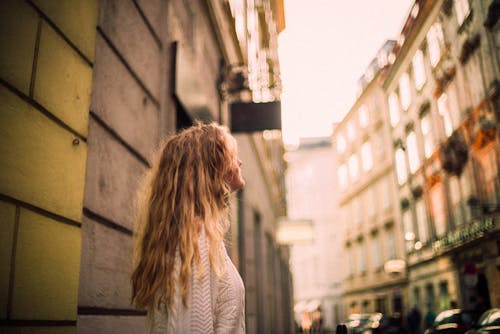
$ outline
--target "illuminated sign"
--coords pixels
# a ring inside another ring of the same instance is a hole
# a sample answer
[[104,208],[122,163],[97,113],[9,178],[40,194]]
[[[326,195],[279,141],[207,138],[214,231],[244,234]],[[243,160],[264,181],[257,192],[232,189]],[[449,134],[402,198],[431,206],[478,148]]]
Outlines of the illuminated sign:
[[310,220],[291,220],[283,219],[278,222],[278,226],[276,236],[277,242],[282,245],[288,245],[296,243],[305,243],[313,241],[313,222]]
[[387,273],[392,274],[403,273],[406,267],[406,263],[404,260],[400,259],[393,259],[386,262],[385,261],[384,267],[384,271]]
[[444,248],[456,246],[460,244],[464,243],[468,241],[474,240],[480,237],[486,232],[494,229],[495,223],[492,217],[487,217],[480,220],[478,219],[474,220],[467,224],[455,230],[450,232],[446,235],[440,238],[433,242],[433,249],[436,251]]

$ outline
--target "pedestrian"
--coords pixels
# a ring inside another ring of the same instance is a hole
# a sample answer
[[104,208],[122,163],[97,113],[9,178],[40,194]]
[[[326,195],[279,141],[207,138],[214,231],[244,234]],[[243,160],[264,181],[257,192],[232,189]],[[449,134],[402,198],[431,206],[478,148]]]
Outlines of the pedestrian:
[[421,313],[417,306],[418,305],[414,305],[407,315],[407,321],[409,329],[410,334],[419,334],[420,332],[421,321],[422,319]]
[[426,313],[424,318],[425,324],[425,329],[432,327],[433,324],[436,316],[433,310],[432,311],[432,306],[429,305],[428,307],[428,311]]
[[198,124],[166,139],[159,152],[157,160],[143,185],[138,208],[138,227],[134,268],[132,276],[132,302],[136,307],[147,310],[147,333],[245,333],[244,298],[244,286],[240,276],[228,255],[223,242],[224,234],[228,228],[229,194],[245,185],[237,152],[237,143],[225,127],[213,123],[204,125]]

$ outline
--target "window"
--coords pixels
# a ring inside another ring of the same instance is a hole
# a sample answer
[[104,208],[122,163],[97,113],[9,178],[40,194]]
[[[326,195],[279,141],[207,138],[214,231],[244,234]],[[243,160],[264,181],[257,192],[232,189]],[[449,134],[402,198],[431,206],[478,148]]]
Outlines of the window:
[[358,179],[359,175],[359,167],[358,158],[356,154],[353,154],[349,159],[349,174],[352,181],[354,181]]
[[446,223],[446,211],[444,199],[443,184],[437,184],[431,189],[430,193],[430,197],[432,209],[432,212],[436,236],[440,237],[445,233],[447,228]]
[[463,23],[465,19],[469,14],[470,10],[469,1],[467,0],[455,0],[455,11],[458,25],[461,26]]
[[347,166],[344,164],[342,164],[338,169],[338,179],[339,185],[341,189],[345,189],[347,187],[348,183],[348,173]]
[[446,136],[448,137],[452,134],[453,130],[451,115],[448,105],[448,98],[447,96],[444,92],[438,99],[437,103],[438,107],[439,114],[440,114],[442,118]]
[[426,76],[425,72],[424,59],[422,50],[418,49],[413,58],[412,64],[413,66],[413,75],[416,89],[420,90],[422,88],[426,81]]
[[[482,73],[479,56],[476,52],[470,59],[463,67],[465,71],[465,77],[468,81],[468,89],[470,96],[470,101],[468,101],[469,105],[474,106],[480,103],[486,94],[489,94],[485,90],[482,80]],[[451,96],[448,97],[451,99]],[[449,92],[450,90],[446,90]]]
[[362,105],[359,109],[359,118],[360,126],[364,128],[368,126],[369,122],[369,118],[368,109],[365,105]]
[[399,83],[399,88],[401,105],[404,110],[407,110],[411,102],[411,98],[410,81],[408,73],[404,73],[401,77]]
[[495,150],[490,150],[489,152],[485,152],[480,159],[481,167],[481,177],[483,181],[482,188],[485,196],[484,201],[489,204],[496,207],[498,203],[498,190],[498,175],[496,162],[495,157]]
[[411,131],[407,136],[406,142],[407,144],[407,149],[409,161],[409,165],[411,173],[415,173],[417,169],[418,169],[420,165],[420,161],[418,151],[416,136],[414,131]]
[[387,250],[388,260],[396,259],[395,238],[394,232],[393,230],[389,230],[387,233]]
[[458,177],[451,177],[449,180],[449,184],[450,190],[449,194],[451,202],[451,207],[453,220],[457,226],[463,223],[463,219],[464,217],[462,213],[462,205],[460,187],[459,181]]
[[419,242],[420,240],[423,244],[424,243],[429,239],[429,234],[427,214],[424,199],[420,198],[416,201],[415,206],[417,220],[418,236]]
[[471,189],[471,184],[472,180],[468,175],[466,171],[464,171],[460,177],[460,183],[462,192],[462,196],[464,203],[464,221],[467,222],[471,219],[471,208],[467,203],[467,201],[471,195],[472,194]]
[[358,258],[359,272],[362,273],[366,271],[366,267],[365,248],[365,243],[362,241],[361,241],[358,247]]
[[349,140],[352,141],[355,139],[355,131],[354,124],[352,120],[350,120],[347,124],[347,135]]
[[400,119],[400,111],[399,100],[397,94],[393,91],[389,96],[388,102],[389,104],[389,110],[390,122],[393,127],[395,127],[398,123]]
[[450,295],[448,287],[448,283],[447,281],[443,281],[439,283],[439,305],[440,309],[449,309],[451,305],[450,299]]
[[444,45],[444,38],[442,28],[440,22],[435,22],[431,27],[427,35],[427,39],[428,49],[431,65],[435,67],[439,61],[441,57],[441,50]]
[[413,305],[421,305],[421,304],[420,287],[415,287],[413,293]]
[[406,249],[407,251],[411,251],[415,242],[415,235],[414,231],[413,226],[412,214],[410,209],[408,209],[403,212],[402,216],[403,224],[404,234]]
[[390,207],[392,203],[391,188],[391,183],[390,178],[391,177],[388,176],[381,178],[379,182],[378,183],[378,189],[377,194],[379,195],[381,207],[384,211]]
[[372,240],[372,255],[373,265],[375,269],[379,269],[382,265],[382,260],[380,255],[381,253],[380,247],[380,243],[378,235],[377,236],[376,234]]
[[337,137],[337,151],[340,153],[344,153],[346,149],[346,142],[345,138],[343,134],[338,134]]
[[355,267],[354,254],[354,250],[352,246],[350,248],[349,246],[347,250],[348,260],[349,276],[353,276],[355,273]]
[[364,143],[363,144],[361,148],[362,164],[364,172],[365,171],[370,171],[373,166],[373,159],[372,154],[371,145],[369,141],[368,141]]
[[422,135],[424,144],[424,149],[425,157],[428,158],[431,156],[434,151],[435,147],[435,144],[431,126],[430,115],[428,112],[421,120],[420,126],[421,126]]
[[430,283],[428,284],[427,284],[425,289],[426,291],[426,297],[425,303],[433,310],[435,306],[435,299],[434,286]]
[[400,148],[399,147],[396,151],[395,155],[396,163],[396,170],[398,182],[401,185],[405,183],[407,179],[407,169],[406,164],[405,155],[404,151]]

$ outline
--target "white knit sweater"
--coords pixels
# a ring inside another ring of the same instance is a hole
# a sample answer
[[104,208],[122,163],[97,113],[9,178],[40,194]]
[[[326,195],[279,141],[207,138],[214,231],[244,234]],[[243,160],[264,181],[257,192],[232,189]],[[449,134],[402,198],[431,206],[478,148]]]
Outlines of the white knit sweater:
[[[207,334],[232,333],[236,334],[245,333],[245,294],[243,281],[224,248],[224,253],[226,260],[226,269],[223,275],[218,278],[210,267],[208,241],[204,230],[199,237],[199,249],[204,276],[198,280],[198,269],[196,265],[193,266],[193,274],[188,291],[187,309],[182,305],[181,296],[177,286],[177,293],[173,301],[171,312],[167,312],[165,305],[148,311],[147,322],[147,333],[155,334],[166,333],[194,333]],[[179,260],[176,267],[175,273],[179,272]]]

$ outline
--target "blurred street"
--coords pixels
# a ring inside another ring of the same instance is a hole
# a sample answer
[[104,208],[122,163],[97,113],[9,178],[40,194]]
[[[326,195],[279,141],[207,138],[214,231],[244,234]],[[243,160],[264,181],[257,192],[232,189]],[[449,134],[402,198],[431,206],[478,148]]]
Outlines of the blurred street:
[[[324,59],[353,71],[355,57],[347,46],[328,38],[314,46],[302,35],[301,53],[291,54],[279,48],[279,38],[284,32],[310,31],[286,18],[288,0],[3,0],[0,5],[0,333],[144,333],[148,311],[130,305],[132,264],[137,223],[135,206],[141,180],[153,164],[153,156],[165,136],[201,122],[216,122],[227,127],[236,139],[246,187],[228,196],[231,217],[225,245],[245,284],[246,333],[429,334],[500,334],[500,22],[500,0],[412,0],[398,32],[373,49],[369,62],[358,66],[355,100],[346,110],[331,110],[348,85],[312,65]],[[329,3],[304,2],[304,15],[317,13],[322,25],[343,32],[347,20],[361,25],[360,17],[345,17],[345,22],[323,11]],[[285,77],[295,78],[282,67],[281,58],[311,75],[293,84],[317,89],[317,97],[287,89]],[[314,134],[308,127],[312,119],[331,132]],[[309,135],[286,142],[307,124]],[[317,111],[319,96],[331,99],[329,106]],[[343,115],[331,124],[323,120],[326,115]],[[312,74],[317,74],[328,82],[319,84]]]

